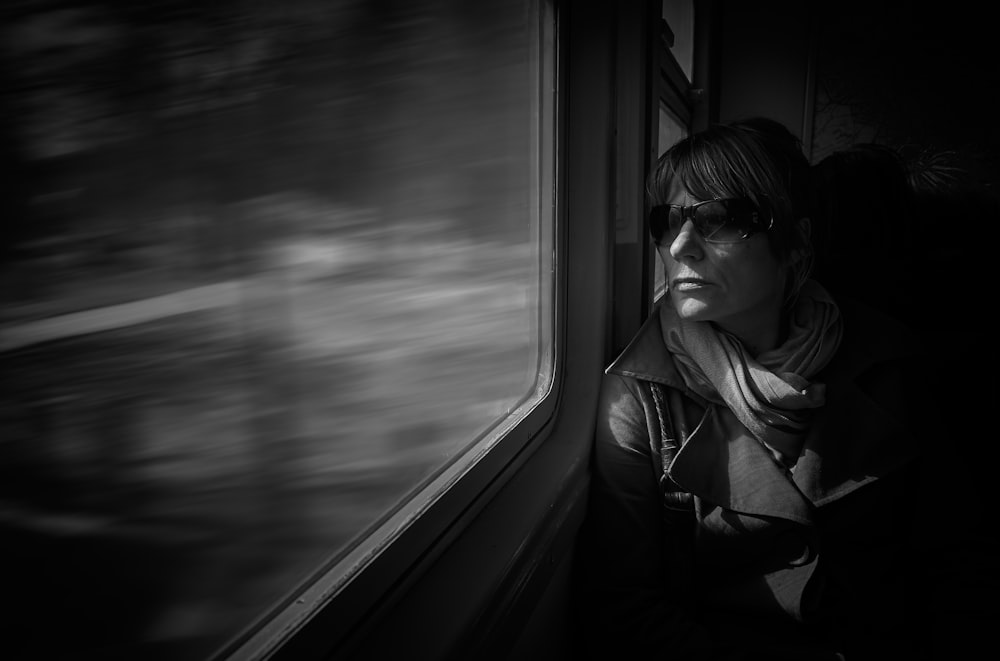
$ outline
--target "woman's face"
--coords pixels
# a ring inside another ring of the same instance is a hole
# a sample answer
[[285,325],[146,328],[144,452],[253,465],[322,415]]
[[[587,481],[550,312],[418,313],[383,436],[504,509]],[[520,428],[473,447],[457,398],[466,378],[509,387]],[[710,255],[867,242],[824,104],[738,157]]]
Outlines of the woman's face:
[[[694,228],[692,221],[687,219],[673,243],[661,243],[657,248],[665,267],[669,294],[679,317],[694,321],[711,321],[740,338],[750,347],[760,351],[770,349],[777,341],[785,287],[786,269],[772,254],[766,232],[758,232],[738,243],[717,244],[704,241]],[[667,204],[690,205],[704,201],[693,197],[675,181],[671,186]]]

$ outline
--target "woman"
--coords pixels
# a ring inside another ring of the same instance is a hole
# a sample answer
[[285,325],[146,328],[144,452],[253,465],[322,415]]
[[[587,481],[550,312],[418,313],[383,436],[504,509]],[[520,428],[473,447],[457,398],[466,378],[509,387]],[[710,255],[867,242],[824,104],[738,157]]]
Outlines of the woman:
[[948,555],[966,524],[950,511],[930,526],[911,525],[933,515],[942,476],[920,483],[923,440],[934,427],[922,394],[918,348],[895,321],[855,304],[834,301],[809,275],[812,253],[806,203],[809,166],[793,136],[773,121],[759,119],[713,127],[679,142],[662,156],[649,182],[649,228],[664,265],[668,291],[627,348],[606,371],[598,413],[590,505],[582,549],[587,648],[616,658],[709,659],[912,659],[929,649],[952,649],[955,640],[938,636],[954,623],[932,607],[962,596],[935,586],[955,565]]

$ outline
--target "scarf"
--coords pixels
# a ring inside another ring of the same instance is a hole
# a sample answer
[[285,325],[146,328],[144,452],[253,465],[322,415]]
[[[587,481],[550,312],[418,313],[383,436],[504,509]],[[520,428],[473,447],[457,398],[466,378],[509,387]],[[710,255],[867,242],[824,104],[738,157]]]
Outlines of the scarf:
[[800,453],[812,411],[825,403],[825,384],[810,381],[830,360],[838,348],[842,335],[842,321],[836,304],[820,284],[810,279],[802,289],[789,317],[789,334],[783,345],[755,357],[750,356],[739,339],[710,322],[680,320],[669,300],[659,307],[663,337],[688,388],[710,402],[727,406],[741,423],[786,467],[793,466]]

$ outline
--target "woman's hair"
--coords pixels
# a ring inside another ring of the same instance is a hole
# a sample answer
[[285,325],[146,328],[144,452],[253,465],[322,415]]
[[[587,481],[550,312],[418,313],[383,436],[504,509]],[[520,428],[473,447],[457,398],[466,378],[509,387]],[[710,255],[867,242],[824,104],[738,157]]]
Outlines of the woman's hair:
[[647,190],[650,206],[665,204],[672,183],[676,181],[695,198],[702,200],[721,198],[746,198],[757,206],[765,217],[769,214],[774,222],[767,235],[772,253],[780,262],[790,264],[788,299],[793,299],[811,272],[813,250],[807,233],[802,232],[798,221],[808,215],[809,164],[802,151],[800,141],[780,123],[770,119],[758,117],[727,124],[718,124],[679,141],[661,156],[647,183]]

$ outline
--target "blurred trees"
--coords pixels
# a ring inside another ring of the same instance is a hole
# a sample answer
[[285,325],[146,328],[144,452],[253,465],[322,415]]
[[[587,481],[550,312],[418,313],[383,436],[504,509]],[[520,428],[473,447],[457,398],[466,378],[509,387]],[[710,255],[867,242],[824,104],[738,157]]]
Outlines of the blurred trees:
[[[362,205],[385,199],[386,186],[398,186],[406,207],[387,210],[391,214],[438,211],[445,200],[459,211],[470,211],[481,198],[524,184],[511,178],[510,160],[525,153],[529,116],[510,117],[526,93],[523,55],[523,32],[492,17],[499,3],[424,3],[302,0],[288,3],[261,3],[250,0],[126,2],[122,0],[15,0],[4,5],[0,55],[3,123],[0,135],[6,167],[17,175],[4,186],[6,247],[22,246],[76,226],[107,250],[138,241],[136,232],[159,206],[213,206],[299,186]],[[191,212],[214,227],[197,241],[213,243],[212,253],[222,253],[238,233],[226,228],[224,214]],[[482,153],[482,132],[494,136],[495,152]],[[505,86],[483,71],[509,70]],[[492,30],[471,29],[496,20]],[[39,250],[51,251],[53,246],[42,240]]]

